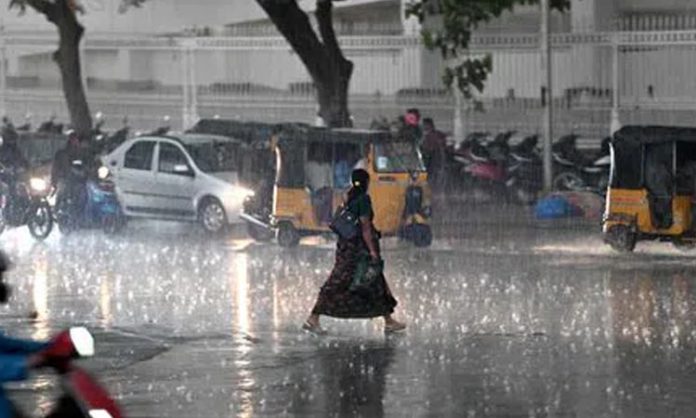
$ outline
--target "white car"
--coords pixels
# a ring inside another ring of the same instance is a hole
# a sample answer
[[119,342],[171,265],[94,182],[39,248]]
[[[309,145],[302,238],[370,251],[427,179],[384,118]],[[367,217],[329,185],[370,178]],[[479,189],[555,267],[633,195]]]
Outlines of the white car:
[[244,199],[254,193],[239,184],[238,171],[240,159],[240,143],[233,139],[219,136],[195,134],[182,134],[162,136],[145,136],[129,139],[101,160],[109,169],[116,187],[116,192],[126,216],[133,217],[200,222],[206,231],[216,233],[225,229],[228,224],[241,222],[240,217]]

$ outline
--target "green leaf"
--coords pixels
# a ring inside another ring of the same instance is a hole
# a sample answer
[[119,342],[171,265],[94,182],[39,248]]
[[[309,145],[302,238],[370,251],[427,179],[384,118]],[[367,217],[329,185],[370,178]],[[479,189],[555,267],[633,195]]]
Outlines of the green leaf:
[[[472,33],[480,24],[488,22],[498,17],[506,11],[513,11],[514,6],[539,4],[539,0],[415,0],[407,5],[406,16],[416,16],[422,23],[436,15],[441,18],[442,24],[436,29],[431,28],[422,31],[421,35],[426,48],[439,51],[443,59],[456,63],[445,69],[443,76],[443,81],[448,87],[456,84],[465,96],[470,98],[472,94],[472,88],[479,92],[483,91],[488,75],[493,69],[492,57],[488,56],[478,59],[467,58],[463,62],[460,58],[468,49]],[[564,12],[570,8],[570,0],[551,0],[551,7]]]

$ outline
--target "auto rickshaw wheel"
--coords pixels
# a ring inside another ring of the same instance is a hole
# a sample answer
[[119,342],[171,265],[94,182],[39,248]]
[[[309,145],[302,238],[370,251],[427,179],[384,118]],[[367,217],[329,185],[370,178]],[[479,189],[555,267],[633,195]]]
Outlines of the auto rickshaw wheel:
[[255,225],[251,223],[247,223],[247,232],[250,237],[254,240],[258,242],[267,242],[273,239],[273,233],[271,230]]
[[634,250],[637,240],[637,235],[628,225],[614,225],[607,232],[607,241],[613,249],[619,252],[631,252]]
[[428,225],[419,224],[417,225],[413,225],[412,236],[413,244],[417,247],[423,248],[428,247],[432,244],[433,237],[431,227]]
[[278,225],[277,236],[278,244],[282,247],[288,248],[298,246],[301,237],[299,233],[292,223],[288,222],[283,222]]

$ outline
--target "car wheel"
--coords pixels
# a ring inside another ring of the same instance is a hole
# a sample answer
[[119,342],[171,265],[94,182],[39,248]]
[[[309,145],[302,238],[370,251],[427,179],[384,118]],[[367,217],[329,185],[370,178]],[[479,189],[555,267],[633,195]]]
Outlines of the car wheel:
[[205,231],[212,234],[217,234],[223,232],[227,226],[227,217],[224,209],[220,202],[211,198],[204,201],[200,207],[199,212],[199,219],[202,226]]
[[278,244],[283,247],[287,248],[294,247],[298,245],[301,237],[299,233],[295,227],[289,222],[283,222],[278,226],[277,236]]

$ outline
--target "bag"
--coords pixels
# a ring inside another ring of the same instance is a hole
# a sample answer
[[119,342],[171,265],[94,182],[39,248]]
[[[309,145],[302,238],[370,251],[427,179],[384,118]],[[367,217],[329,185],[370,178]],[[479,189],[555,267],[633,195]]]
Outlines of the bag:
[[360,255],[351,283],[349,287],[349,291],[355,293],[370,293],[371,290],[376,281],[382,276],[384,268],[384,261],[381,259],[375,261],[366,252]]
[[328,227],[342,239],[351,240],[358,236],[360,231],[359,220],[357,216],[351,211],[349,205],[342,205],[337,211]]

